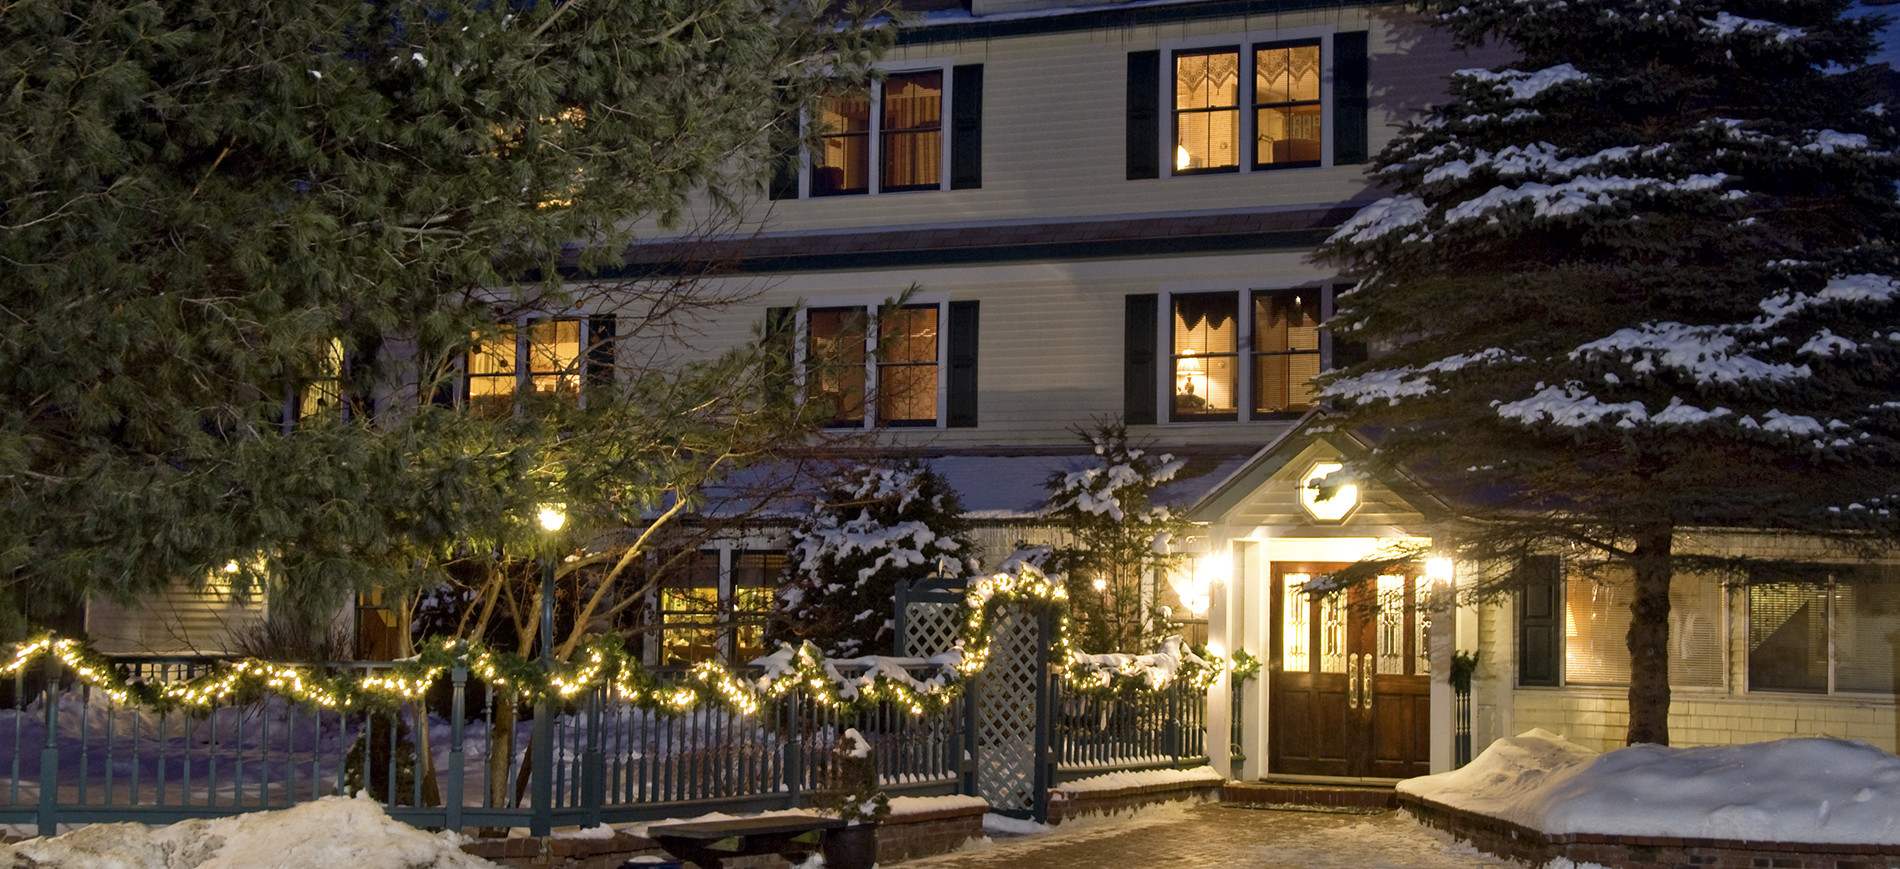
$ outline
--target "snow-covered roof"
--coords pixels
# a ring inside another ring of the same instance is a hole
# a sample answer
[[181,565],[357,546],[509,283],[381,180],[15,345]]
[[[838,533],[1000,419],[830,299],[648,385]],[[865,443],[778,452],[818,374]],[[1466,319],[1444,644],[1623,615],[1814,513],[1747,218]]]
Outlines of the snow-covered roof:
[[[967,517],[976,520],[1028,520],[1038,516],[1048,496],[1042,485],[1052,474],[1076,470],[1093,457],[1083,453],[1047,455],[942,455],[922,459],[957,491]],[[711,491],[702,515],[731,519],[749,512],[762,518],[790,518],[806,514],[820,479],[809,476],[795,487],[796,496],[781,499],[764,510],[755,509],[760,501],[754,493],[762,490],[783,491],[779,484],[790,476],[786,466],[763,466],[734,474],[730,485]],[[1192,504],[1246,463],[1247,454],[1196,455],[1174,479],[1155,490],[1154,502],[1178,507]],[[1153,452],[1170,452],[1166,447],[1154,446]]]

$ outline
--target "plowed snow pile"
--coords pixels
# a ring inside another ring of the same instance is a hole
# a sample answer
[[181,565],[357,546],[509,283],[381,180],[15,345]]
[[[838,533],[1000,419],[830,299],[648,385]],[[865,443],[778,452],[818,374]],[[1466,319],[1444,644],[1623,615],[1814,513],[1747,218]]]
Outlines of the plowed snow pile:
[[1900,844],[1900,758],[1860,741],[1829,738],[1791,738],[1743,745],[1678,748],[1639,744],[1600,755],[1545,731],[1533,730],[1519,736],[1496,741],[1462,770],[1403,781],[1397,789],[1441,804],[1502,819],[1549,834],[1575,833],[1828,844]]
[[328,797],[286,809],[208,820],[196,819],[156,828],[134,823],[94,824],[55,838],[30,839],[11,846],[0,845],[0,869],[339,869],[495,869],[493,864],[466,854],[446,836],[433,835],[390,819],[376,801],[366,798]]

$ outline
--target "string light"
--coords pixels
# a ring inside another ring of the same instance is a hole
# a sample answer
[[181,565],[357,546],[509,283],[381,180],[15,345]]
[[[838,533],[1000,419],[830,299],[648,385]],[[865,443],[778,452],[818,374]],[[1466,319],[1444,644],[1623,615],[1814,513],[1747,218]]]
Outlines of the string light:
[[[888,705],[919,715],[943,710],[964,691],[966,676],[980,672],[989,660],[991,624],[1006,604],[1050,612],[1055,617],[1051,660],[1073,690],[1090,691],[1160,691],[1170,680],[1149,686],[1146,669],[1131,659],[1113,672],[1076,664],[1069,640],[1069,601],[1063,586],[1027,565],[1017,574],[1000,573],[975,581],[965,594],[970,614],[959,661],[922,681],[890,660],[874,657],[830,662],[809,642],[792,649],[786,664],[754,682],[713,661],[694,666],[688,680],[665,685],[629,655],[619,637],[597,637],[572,660],[544,670],[540,663],[472,640],[440,639],[425,643],[412,658],[368,672],[339,673],[312,666],[287,665],[249,658],[217,665],[212,672],[189,681],[155,686],[125,679],[112,664],[79,641],[46,635],[16,645],[0,675],[17,673],[49,653],[81,682],[105,693],[116,703],[140,705],[158,711],[173,709],[202,710],[229,698],[265,691],[308,706],[339,711],[418,701],[451,667],[464,667],[491,686],[512,688],[526,702],[549,696],[565,701],[602,687],[614,691],[623,701],[649,711],[682,715],[707,703],[747,715],[771,701],[797,691],[823,708],[868,710]],[[1228,668],[1218,656],[1185,652],[1173,678],[1203,691]],[[1259,667],[1258,659],[1241,649],[1232,656],[1235,679],[1251,678]],[[862,674],[846,677],[838,667],[863,666]]]

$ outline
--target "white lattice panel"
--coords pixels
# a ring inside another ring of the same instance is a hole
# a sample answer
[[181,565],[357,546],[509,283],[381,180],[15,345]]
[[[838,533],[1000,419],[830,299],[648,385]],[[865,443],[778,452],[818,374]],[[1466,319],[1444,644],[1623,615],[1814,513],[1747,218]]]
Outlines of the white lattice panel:
[[905,657],[929,657],[951,650],[958,641],[964,619],[964,606],[955,602],[908,602],[905,611],[903,646]]
[[996,809],[1029,811],[1034,807],[1037,714],[1039,698],[1038,655],[1040,643],[1038,619],[1034,613],[1011,607],[1001,610],[992,622],[989,659],[983,672],[976,719],[978,792]]

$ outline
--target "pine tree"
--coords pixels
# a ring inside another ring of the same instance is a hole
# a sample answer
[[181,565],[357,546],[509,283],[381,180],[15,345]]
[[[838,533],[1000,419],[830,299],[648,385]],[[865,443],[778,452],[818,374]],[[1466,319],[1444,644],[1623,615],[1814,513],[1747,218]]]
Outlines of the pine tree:
[[1900,481],[1900,405],[1895,393],[1900,317],[1896,317],[1896,135],[1891,116],[1868,91],[1883,69],[1864,68],[1875,22],[1846,18],[1838,0],[1432,0],[1424,9],[1465,47],[1493,39],[1518,52],[1517,64],[1454,74],[1448,102],[1402,130],[1376,161],[1375,176],[1395,194],[1360,211],[1322,247],[1320,258],[1360,277],[1360,286],[1340,300],[1334,329],[1390,351],[1329,380],[1323,392],[1350,427],[1379,433],[1372,468],[1409,468],[1446,493],[1463,520],[1450,542],[1485,564],[1539,552],[1562,552],[1580,566],[1616,565],[1633,575],[1629,742],[1667,743],[1669,581],[1678,570],[1749,570],[1749,562],[1677,550],[1678,532],[1695,526],[1758,529],[1823,536],[1854,552],[1893,532]]
[[847,469],[824,488],[820,501],[793,532],[788,576],[780,591],[780,639],[811,640],[829,657],[848,657],[889,653],[894,639],[894,597],[898,585],[937,576],[957,577],[972,575],[981,568],[959,496],[940,475],[921,462],[909,461],[893,467],[858,466]]
[[1166,620],[1158,601],[1159,578],[1179,566],[1183,557],[1174,550],[1188,535],[1191,525],[1167,506],[1153,502],[1154,493],[1185,465],[1184,460],[1131,443],[1125,425],[1113,420],[1076,433],[1091,446],[1091,453],[1077,469],[1055,473],[1044,483],[1049,496],[1042,513],[1066,530],[1069,543],[1052,551],[1042,567],[1061,578],[1072,605],[1071,627],[1078,650],[1093,653],[1120,652],[1146,654],[1166,632]]
[[[404,585],[456,553],[530,550],[534,504],[613,493],[602,519],[637,517],[700,478],[670,476],[707,426],[754,401],[708,371],[623,371],[630,413],[483,419],[435,408],[432,399],[480,334],[494,334],[497,314],[601,309],[588,297],[622,292],[623,323],[677,324],[703,297],[602,279],[567,284],[613,262],[639,220],[679,225],[694,194],[709,205],[692,218],[716,223],[736,203],[760,195],[776,149],[818,93],[859,79],[890,33],[841,21],[822,4],[721,0],[606,0],[600,3],[433,3],[308,0],[235,4],[36,2],[0,4],[0,242],[0,468],[0,633],[92,594],[129,595],[234,565],[230,580],[307,599],[312,613],[337,589]],[[577,448],[610,441],[575,424],[621,424],[647,423],[595,453],[613,466],[581,465]],[[294,420],[286,399],[315,389],[354,410]],[[758,438],[712,443],[719,460],[757,449]],[[770,363],[736,358],[717,363],[729,379]]]

